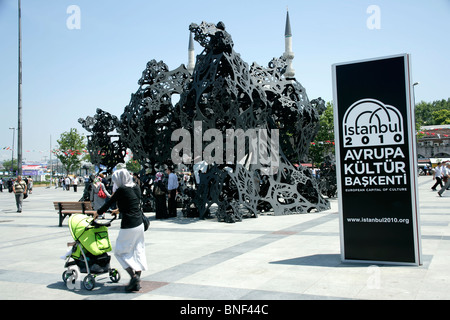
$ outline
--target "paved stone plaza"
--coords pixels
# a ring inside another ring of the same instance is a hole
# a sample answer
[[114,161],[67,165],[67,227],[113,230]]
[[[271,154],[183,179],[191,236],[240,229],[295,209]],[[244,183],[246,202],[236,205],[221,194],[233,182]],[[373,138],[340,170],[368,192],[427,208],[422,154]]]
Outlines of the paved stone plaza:
[[[254,300],[383,299],[450,299],[450,211],[450,190],[441,198],[429,189],[433,182],[430,176],[420,176],[419,181],[423,262],[422,266],[395,266],[341,263],[337,199],[331,199],[331,209],[325,212],[298,215],[274,216],[263,215],[256,219],[248,219],[234,224],[220,223],[215,220],[201,220],[181,217],[160,221],[154,221],[154,213],[147,213],[152,219],[150,230],[146,232],[146,246],[149,269],[142,274],[142,289],[135,293],[126,293],[124,287],[130,279],[112,254],[111,266],[120,270],[123,279],[118,283],[112,283],[107,275],[98,276],[94,290],[88,291],[83,287],[73,290],[67,288],[61,278],[65,262],[59,258],[67,251],[66,243],[72,241],[66,217],[62,227],[58,227],[58,216],[53,207],[53,200],[76,201],[82,196],[82,187],[76,192],[36,186],[32,195],[24,201],[22,214],[16,212],[14,195],[7,192],[0,193],[0,299],[5,300],[25,299],[29,300],[90,299],[107,300],[149,299]],[[113,248],[121,222],[115,221],[109,231]]]

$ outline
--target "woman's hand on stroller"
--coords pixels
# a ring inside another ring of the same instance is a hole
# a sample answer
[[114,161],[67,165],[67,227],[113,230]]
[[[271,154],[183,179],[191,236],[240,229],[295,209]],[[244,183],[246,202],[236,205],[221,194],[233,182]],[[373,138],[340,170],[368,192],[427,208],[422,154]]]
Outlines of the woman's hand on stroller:
[[119,209],[114,209],[113,211],[112,209],[111,215],[115,216],[116,218],[119,213]]
[[93,215],[93,220],[96,220],[98,217],[99,215],[97,210]]

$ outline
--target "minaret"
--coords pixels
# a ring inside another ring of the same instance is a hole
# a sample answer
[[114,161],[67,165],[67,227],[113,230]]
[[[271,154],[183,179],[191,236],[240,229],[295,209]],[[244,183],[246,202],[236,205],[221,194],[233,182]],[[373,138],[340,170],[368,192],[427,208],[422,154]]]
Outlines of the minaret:
[[286,59],[287,65],[285,76],[288,80],[295,77],[295,71],[292,67],[292,61],[294,58],[294,54],[292,51],[292,34],[289,15],[289,12],[287,11],[286,21],[285,34],[285,47],[284,58]]
[[193,73],[195,65],[195,57],[194,44],[192,34],[192,32],[190,32],[189,46],[188,49],[188,64],[187,69],[191,75]]

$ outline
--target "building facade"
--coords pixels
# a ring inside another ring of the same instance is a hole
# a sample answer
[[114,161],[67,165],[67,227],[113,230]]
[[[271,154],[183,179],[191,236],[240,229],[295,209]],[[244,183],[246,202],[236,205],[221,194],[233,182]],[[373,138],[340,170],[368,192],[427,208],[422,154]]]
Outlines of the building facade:
[[450,125],[437,125],[435,126],[426,126],[422,127],[418,133],[417,148],[418,158],[423,159],[440,158],[438,159],[450,158]]

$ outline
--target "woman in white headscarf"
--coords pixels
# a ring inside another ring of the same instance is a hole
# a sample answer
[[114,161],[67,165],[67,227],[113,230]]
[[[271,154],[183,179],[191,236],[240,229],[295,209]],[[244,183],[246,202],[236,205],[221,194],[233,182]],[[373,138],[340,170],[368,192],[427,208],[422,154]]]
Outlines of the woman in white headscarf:
[[[138,291],[140,288],[140,280],[141,272],[147,270],[147,265],[145,249],[144,227],[140,205],[141,199],[141,192],[139,187],[133,182],[133,178],[125,168],[114,172],[112,178],[112,182],[115,190],[108,204],[101,207],[94,216],[94,219],[105,212],[112,203],[117,202],[118,211],[122,214],[121,227],[117,238],[114,252],[115,256],[124,269],[127,271],[131,278],[130,282],[126,288],[127,291]],[[116,210],[111,214],[118,214]]]

